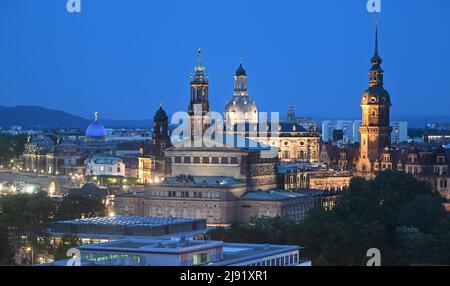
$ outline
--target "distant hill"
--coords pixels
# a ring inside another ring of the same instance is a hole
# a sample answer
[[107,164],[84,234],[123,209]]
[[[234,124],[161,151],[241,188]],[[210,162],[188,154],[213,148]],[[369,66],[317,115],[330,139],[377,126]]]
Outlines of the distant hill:
[[86,128],[91,122],[88,120],[78,116],[67,113],[62,111],[49,109],[35,106],[24,106],[8,107],[0,106],[0,126],[4,129],[14,126],[20,126],[24,129],[37,129],[46,128],[50,129],[57,128]]

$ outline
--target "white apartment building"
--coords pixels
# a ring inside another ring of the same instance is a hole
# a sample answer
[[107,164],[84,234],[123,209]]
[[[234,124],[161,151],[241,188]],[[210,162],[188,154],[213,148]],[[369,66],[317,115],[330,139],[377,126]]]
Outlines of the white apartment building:
[[[343,134],[343,138],[342,143],[351,143],[360,142],[360,138],[359,127],[361,123],[361,120],[327,120],[322,122],[322,141],[327,142],[334,142],[333,133],[337,130],[342,130]],[[391,138],[392,143],[397,143],[406,142],[408,139],[408,125],[407,121],[391,121],[390,124],[393,129],[392,133]]]
[[325,142],[333,142],[333,134],[335,130],[343,130],[343,143],[352,143],[359,142],[360,140],[359,127],[361,123],[361,120],[328,120],[322,122],[322,140]]
[[393,129],[391,136],[391,142],[394,143],[398,143],[407,142],[408,140],[408,122],[406,121],[392,121],[394,122],[390,122],[390,125]]
[[86,171],[86,176],[118,176],[125,177],[125,165],[121,159],[115,157],[97,156],[93,156],[85,161]]

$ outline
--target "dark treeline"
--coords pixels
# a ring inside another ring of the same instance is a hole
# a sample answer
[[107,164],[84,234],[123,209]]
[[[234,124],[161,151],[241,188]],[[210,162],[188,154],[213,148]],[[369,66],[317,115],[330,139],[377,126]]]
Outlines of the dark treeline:
[[450,265],[450,219],[443,207],[443,198],[426,183],[416,180],[413,176],[398,172],[389,171],[381,173],[375,180],[370,181],[360,178],[354,178],[349,189],[343,192],[338,205],[332,212],[320,208],[312,210],[302,222],[290,222],[280,218],[257,219],[249,226],[235,225],[228,229],[220,228],[209,231],[209,239],[232,242],[286,244],[303,246],[301,253],[304,259],[311,259],[314,265],[324,266],[329,265],[365,265],[369,259],[366,255],[368,249],[377,248],[381,251],[382,265],[406,265],[417,264]]
[[[88,198],[69,196],[59,199],[48,197],[46,193],[40,192],[36,194],[26,194],[10,195],[0,198],[0,264],[11,264],[14,252],[23,247],[33,247],[36,253],[50,249],[50,242],[47,230],[54,221],[70,220],[85,217],[105,216],[106,210],[100,198]],[[26,236],[26,242],[22,239]]]

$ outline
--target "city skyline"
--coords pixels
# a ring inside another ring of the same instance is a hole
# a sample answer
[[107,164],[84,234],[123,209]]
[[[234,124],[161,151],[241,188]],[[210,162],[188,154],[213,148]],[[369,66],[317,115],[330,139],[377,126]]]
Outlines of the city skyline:
[[[325,1],[326,5],[307,3],[300,5],[289,2],[291,12],[263,3],[258,7],[245,2],[237,6],[241,13],[234,14],[232,5],[216,4],[201,2],[195,7],[180,2],[174,9],[162,3],[139,3],[133,7],[110,2],[107,6],[88,1],[83,1],[83,10],[80,16],[66,13],[63,6],[46,3],[32,4],[19,1],[15,3],[2,3],[5,23],[0,30],[0,61],[3,66],[0,72],[1,106],[34,105],[57,109],[88,118],[97,110],[104,119],[149,119],[161,102],[169,113],[187,109],[189,93],[189,77],[196,62],[196,52],[199,46],[203,49],[204,61],[210,80],[212,110],[222,112],[233,91],[233,74],[242,58],[249,77],[249,93],[257,103],[259,111],[278,111],[285,114],[290,103],[294,105],[297,115],[318,115],[328,118],[360,118],[359,100],[368,83],[367,72],[373,50],[374,18],[366,12],[364,5]],[[450,5],[444,1],[436,1],[434,6],[400,1],[400,3],[384,3],[380,20],[380,52],[383,56],[386,72],[386,87],[393,97],[392,114],[397,115],[447,115],[445,107],[449,98],[444,95],[450,91],[445,82],[447,58],[440,56],[450,46],[450,42],[432,29],[439,25],[440,30],[450,27],[450,21],[435,11]],[[211,18],[208,12],[220,7],[228,17]],[[187,20],[191,13],[193,8],[202,16],[192,22]],[[411,76],[420,75],[419,85],[411,85]],[[411,15],[423,16],[424,21],[412,21]],[[26,27],[18,22],[27,16]],[[173,11],[161,18],[157,13]],[[10,17],[11,11],[17,11],[17,17]],[[57,27],[51,24],[55,21],[62,23]],[[426,73],[428,64],[434,69]],[[432,15],[434,22],[425,21]],[[91,25],[100,20],[101,24]]]
[[[0,266],[71,266],[178,267],[172,272],[156,271],[164,280],[216,282],[277,281],[271,267],[282,267],[297,275],[292,266],[450,266],[450,140],[448,75],[450,38],[444,36],[450,29],[450,2],[444,0],[424,1],[341,0],[305,1],[210,1],[206,0],[128,1],[63,0],[57,1],[10,0],[0,2]],[[221,270],[233,266],[254,268]]]

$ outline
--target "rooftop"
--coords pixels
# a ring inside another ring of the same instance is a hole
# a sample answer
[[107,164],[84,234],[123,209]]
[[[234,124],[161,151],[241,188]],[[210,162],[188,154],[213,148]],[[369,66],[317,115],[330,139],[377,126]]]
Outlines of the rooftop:
[[192,219],[168,217],[148,217],[126,216],[116,216],[112,217],[104,217],[81,219],[66,221],[54,222],[49,232],[56,236],[67,234],[73,234],[79,237],[86,238],[103,238],[110,239],[141,238],[155,237],[162,238],[181,237],[185,236],[192,237],[206,232],[206,220],[202,219]]
[[125,240],[120,240],[102,243],[87,245],[83,245],[78,248],[82,251],[120,251],[125,252],[156,253],[179,254],[193,252],[222,246],[224,242],[216,241],[192,240],[144,239],[123,239]]
[[223,260],[218,262],[214,262],[209,265],[216,266],[224,266],[238,263],[265,257],[279,254],[291,251],[300,250],[304,247],[286,245],[256,244],[227,243],[223,243]]
[[[248,138],[244,136],[234,134],[225,134],[219,137],[210,139],[203,139],[204,141],[208,140],[208,146],[215,146],[210,149],[219,148],[237,148],[242,149],[248,151],[269,151],[273,149],[269,146]],[[190,138],[186,140],[187,139],[179,139],[172,137],[172,142],[174,146],[181,146],[189,148]],[[176,149],[181,149],[180,147]],[[204,150],[208,149],[202,148]]]
[[271,191],[253,191],[245,193],[241,198],[241,200],[264,201],[280,201],[287,200],[295,198],[301,198],[315,196],[324,194],[324,191],[316,190],[310,190],[294,192],[290,192],[278,190]]
[[121,159],[116,157],[98,156],[93,156],[90,160],[96,164],[100,164],[111,165],[116,164],[119,162],[121,162]]
[[231,177],[213,176],[185,176],[169,177],[164,179],[161,183],[161,185],[178,185],[182,184],[187,185],[193,185],[209,187],[214,186],[227,186],[234,185],[232,186],[244,184],[246,183]]
[[80,246],[79,248],[82,253],[101,252],[113,253],[117,252],[150,254],[151,253],[179,255],[187,253],[196,252],[203,250],[221,248],[223,252],[223,257],[219,260],[213,261],[208,264],[210,266],[224,266],[257,259],[302,249],[303,247],[286,245],[254,244],[228,243],[220,241],[192,240],[167,240],[145,239],[134,239],[130,240],[123,240]]
[[127,216],[114,216],[112,217],[101,217],[80,219],[58,222],[66,224],[89,225],[110,225],[133,226],[154,226],[167,225],[186,222],[190,222],[199,221],[196,219],[179,218],[169,217],[149,217]]

